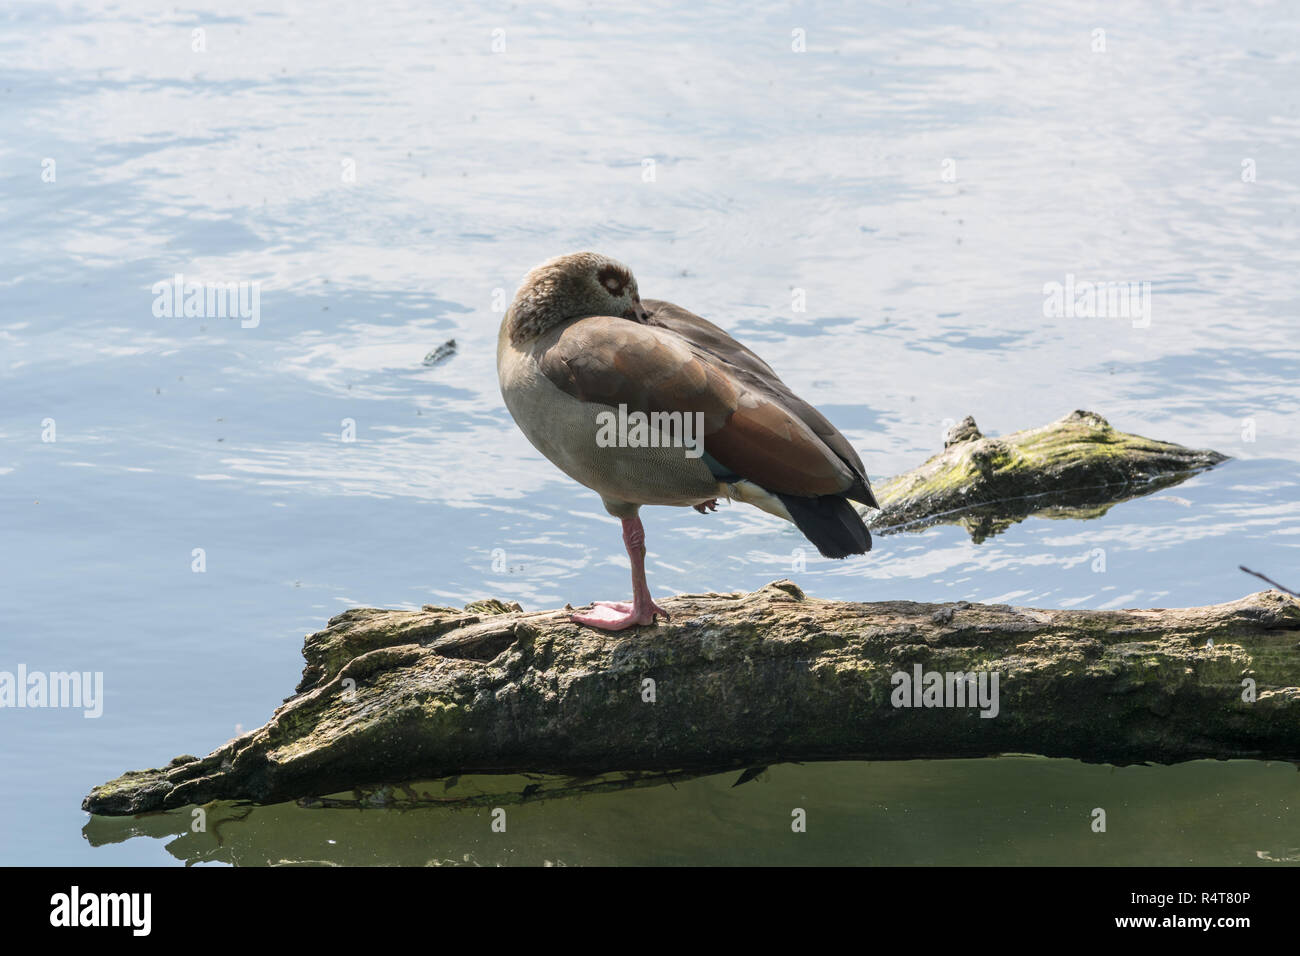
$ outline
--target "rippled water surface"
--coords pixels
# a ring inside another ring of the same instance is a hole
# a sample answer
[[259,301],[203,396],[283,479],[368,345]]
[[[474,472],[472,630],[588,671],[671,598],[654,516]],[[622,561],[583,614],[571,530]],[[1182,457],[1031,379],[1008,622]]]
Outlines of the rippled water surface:
[[[784,766],[739,789],[729,777],[528,806],[495,844],[476,811],[393,814],[231,807],[219,834],[186,835],[183,816],[88,822],[78,803],[94,783],[184,752],[203,753],[264,719],[298,679],[302,635],[352,605],[414,607],[497,596],[538,608],[626,595],[628,570],[616,526],[596,499],[535,454],[503,410],[493,364],[499,314],[527,267],[560,252],[593,247],[631,264],[644,295],[676,301],[723,325],[762,354],[857,445],[874,480],[911,468],[939,447],[945,425],[970,413],[993,435],[1091,408],[1124,430],[1231,454],[1228,464],[1089,521],[1029,519],[978,545],[956,526],[880,538],[870,556],[792,569],[797,531],[750,508],[646,510],[650,582],[657,594],[748,589],[787,575],[821,598],[1003,601],[1051,608],[1195,605],[1233,599],[1260,587],[1237,564],[1300,582],[1300,319],[1300,13],[1293,5],[1125,4],[1122,10],[1054,3],[845,5],[553,4],[245,4],[161,9],[128,3],[6,3],[0,24],[0,669],[103,671],[105,713],[0,710],[0,862],[831,862],[1266,863],[1300,859],[1294,769],[1246,762],[1121,769],[1032,759]],[[260,322],[155,316],[153,284],[174,276],[260,283]],[[1044,284],[1078,280],[1150,283],[1150,321],[1044,316]],[[788,809],[795,798],[828,824],[791,845]],[[1105,841],[1088,831],[1088,810],[1113,805]],[[456,354],[429,368],[423,356],[451,338]]]

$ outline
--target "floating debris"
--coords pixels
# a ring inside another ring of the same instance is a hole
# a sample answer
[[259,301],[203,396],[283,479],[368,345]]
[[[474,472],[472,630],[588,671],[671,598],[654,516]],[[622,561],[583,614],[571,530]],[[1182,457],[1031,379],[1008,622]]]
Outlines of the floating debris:
[[1121,432],[1096,413],[1078,410],[1049,425],[996,438],[985,437],[970,416],[948,430],[942,451],[914,470],[879,485],[875,491],[883,509],[865,517],[873,532],[917,531],[938,523],[958,523],[967,528],[976,544],[1034,513],[1047,518],[1097,518],[1114,504],[1176,485],[1193,475],[1227,460],[1226,456],[1210,450],[1197,450]]
[[456,343],[454,339],[450,339],[426,355],[423,360],[423,365],[427,367],[432,367],[446,361],[456,353]]

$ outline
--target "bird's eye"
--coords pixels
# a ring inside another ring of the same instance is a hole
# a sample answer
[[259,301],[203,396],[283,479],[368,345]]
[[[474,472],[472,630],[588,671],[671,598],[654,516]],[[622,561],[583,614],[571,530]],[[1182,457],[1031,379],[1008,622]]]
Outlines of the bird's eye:
[[607,266],[598,273],[598,280],[613,296],[618,297],[622,296],[628,283],[628,277],[617,268]]

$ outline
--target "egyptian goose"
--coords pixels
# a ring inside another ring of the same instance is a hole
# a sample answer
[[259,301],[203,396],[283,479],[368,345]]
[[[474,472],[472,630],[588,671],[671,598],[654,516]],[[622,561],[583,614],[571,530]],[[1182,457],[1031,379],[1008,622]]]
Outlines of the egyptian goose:
[[702,513],[715,508],[718,497],[742,501],[795,524],[825,557],[840,558],[869,551],[872,537],[849,499],[878,508],[861,460],[849,443],[815,408],[795,396],[764,361],[710,322],[668,302],[640,299],[635,278],[624,264],[593,252],[579,252],[549,260],[529,272],[507,311],[499,332],[497,362],[500,386],[507,408],[526,437],[543,455],[573,479],[600,494],[608,513],[620,519],[632,571],[632,602],[596,602],[590,611],[572,614],[572,621],[612,631],[653,623],[656,614],[669,617],[651,598],[644,571],[644,530],[638,515],[641,505],[693,506]]

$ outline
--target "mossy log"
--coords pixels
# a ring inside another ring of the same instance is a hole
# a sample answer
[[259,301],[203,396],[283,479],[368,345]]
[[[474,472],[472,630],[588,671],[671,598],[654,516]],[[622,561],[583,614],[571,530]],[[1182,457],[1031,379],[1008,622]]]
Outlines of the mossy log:
[[[360,788],[372,794],[401,793],[400,783],[474,773],[596,775],[610,771],[691,773],[824,759],[894,759],[1028,753],[1112,763],[1169,763],[1204,757],[1300,760],[1300,600],[1271,590],[1213,607],[1110,611],[1024,609],[1005,605],[833,602],[806,597],[792,582],[778,581],[754,593],[684,596],[665,601],[672,621],[613,635],[574,625],[563,610],[527,613],[497,601],[410,611],[359,609],[344,612],[304,643],[306,665],[299,689],[265,724],[201,758],[180,757],[164,768],[132,772],[94,789],[82,805],[93,813],[121,815],[225,799],[267,802],[320,797]],[[918,667],[922,673],[998,675],[996,706],[895,706]]]
[[938,523],[959,523],[966,527],[976,543],[1031,514],[1062,518],[1098,517],[1115,503],[1165,488],[1228,458],[1214,451],[1192,449],[1119,431],[1096,413],[1078,410],[1049,425],[996,438],[984,437],[970,416],[949,430],[943,450],[915,469],[885,482],[876,492],[883,509],[865,514],[872,529],[885,532],[920,529]]
[[[981,605],[839,604],[809,599],[787,581],[751,594],[687,596],[668,601],[673,622],[613,636],[572,625],[563,610],[528,614],[497,601],[411,612],[359,609],[344,613],[306,641],[304,680],[266,726],[227,743],[205,758],[180,757],[164,768],[132,772],[94,789],[82,806],[100,814],[127,814],[219,799],[332,801],[326,795],[351,789],[399,805],[402,782],[470,773],[557,773],[576,777],[556,792],[643,783],[646,774],[696,773],[789,760],[977,755],[1012,751],[1116,762],[1184,760],[1199,756],[1297,757],[1297,601],[1271,591],[1215,608],[1120,612],[1040,611]],[[888,532],[958,521],[979,541],[1030,514],[1078,517],[1100,514],[1113,504],[1180,481],[1226,457],[1116,431],[1096,413],[1078,411],[1042,428],[986,439],[969,417],[950,431],[942,454],[879,487],[882,509],[868,515],[873,529]],[[989,721],[968,709],[894,708],[891,675],[917,665],[932,672],[998,672],[1004,702]],[[1257,701],[1241,700],[1245,678],[1258,680]]]

